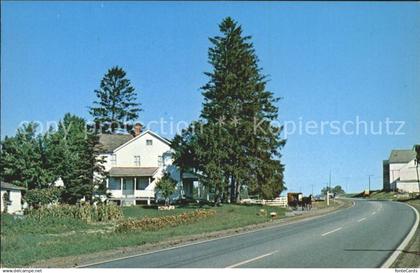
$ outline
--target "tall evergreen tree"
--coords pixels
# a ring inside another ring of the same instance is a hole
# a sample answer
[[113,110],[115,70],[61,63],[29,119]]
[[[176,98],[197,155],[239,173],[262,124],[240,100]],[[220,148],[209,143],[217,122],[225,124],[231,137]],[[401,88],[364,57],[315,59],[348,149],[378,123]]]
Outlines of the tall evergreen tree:
[[137,94],[129,79],[126,78],[126,73],[121,67],[116,66],[109,69],[101,81],[99,89],[95,90],[97,101],[94,102],[94,106],[90,107],[90,113],[93,117],[97,129],[101,128],[101,132],[114,133],[118,129],[124,128],[128,131],[131,130],[133,121],[137,119],[140,111],[141,111],[140,105],[137,101]]
[[230,201],[239,202],[241,188],[245,185],[251,194],[258,194],[264,198],[271,199],[285,189],[283,178],[284,166],[281,162],[281,149],[285,144],[285,140],[281,139],[280,135],[282,128],[273,123],[278,117],[278,109],[276,105],[279,99],[266,89],[267,80],[258,66],[258,59],[252,44],[250,36],[243,36],[241,27],[229,17],[218,26],[222,35],[210,38],[212,46],[209,50],[209,62],[214,69],[210,72],[205,73],[209,79],[207,84],[202,87],[202,92],[204,100],[200,123],[202,129],[194,132],[184,131],[174,139],[175,163],[183,168],[193,167],[202,175],[202,179],[218,198],[225,196],[230,192]]
[[239,201],[239,193],[242,185],[247,185],[259,191],[265,196],[267,195],[261,186],[254,186],[260,183],[268,184],[275,183],[274,191],[279,192],[283,187],[283,166],[280,161],[280,149],[286,142],[280,138],[282,128],[274,125],[273,122],[278,116],[277,100],[271,91],[266,90],[266,76],[262,75],[250,36],[243,36],[241,27],[229,17],[222,21],[219,27],[221,35],[209,39],[213,45],[209,50],[209,62],[213,67],[213,71],[205,74],[209,77],[209,82],[202,88],[204,100],[201,116],[208,124],[224,122],[224,127],[227,135],[222,138],[230,137],[231,141],[223,149],[230,152],[229,159],[225,166],[225,172],[229,179],[231,187],[231,201],[235,202]]

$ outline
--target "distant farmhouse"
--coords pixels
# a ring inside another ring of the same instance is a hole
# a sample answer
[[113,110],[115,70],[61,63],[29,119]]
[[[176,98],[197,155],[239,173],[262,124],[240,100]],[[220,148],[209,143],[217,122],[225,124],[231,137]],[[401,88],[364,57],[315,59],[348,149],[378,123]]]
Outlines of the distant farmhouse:
[[420,164],[416,160],[416,153],[414,147],[410,150],[392,150],[389,159],[383,161],[383,189],[388,191],[413,192],[419,192],[419,169],[417,164]]
[[137,123],[134,127],[134,136],[130,134],[102,134],[99,139],[103,152],[100,156],[105,160],[104,167],[108,175],[106,184],[108,193],[112,196],[107,199],[120,205],[134,205],[144,203],[150,204],[152,201],[156,201],[158,197],[155,191],[156,182],[162,177],[164,172],[169,172],[172,178],[178,181],[177,190],[172,199],[188,198],[192,197],[195,178],[186,172],[181,179],[179,170],[172,163],[170,141],[167,139],[150,130],[142,131],[142,125]]

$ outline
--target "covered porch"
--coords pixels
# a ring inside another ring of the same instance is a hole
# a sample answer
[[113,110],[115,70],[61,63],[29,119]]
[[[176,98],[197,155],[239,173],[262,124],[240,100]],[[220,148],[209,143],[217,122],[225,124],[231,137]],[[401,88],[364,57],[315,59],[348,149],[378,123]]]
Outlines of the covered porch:
[[155,197],[153,178],[159,168],[135,167],[114,167],[109,172],[109,177],[107,183],[108,192],[112,194],[109,200],[116,201],[122,205],[134,205],[142,201],[146,201],[149,206],[152,199],[153,201]]

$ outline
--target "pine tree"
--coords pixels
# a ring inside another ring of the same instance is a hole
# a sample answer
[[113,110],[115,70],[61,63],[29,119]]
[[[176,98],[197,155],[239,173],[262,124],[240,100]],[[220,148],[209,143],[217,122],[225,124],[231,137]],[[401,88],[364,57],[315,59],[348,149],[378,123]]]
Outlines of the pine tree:
[[278,109],[276,105],[279,99],[274,97],[273,93],[266,89],[266,76],[262,75],[250,36],[243,36],[241,27],[228,16],[219,26],[222,35],[210,38],[212,46],[209,50],[209,62],[214,69],[210,72],[205,73],[209,79],[207,84],[202,87],[202,92],[204,99],[201,120],[191,125],[200,125],[201,130],[186,130],[174,138],[175,163],[183,169],[193,169],[202,175],[201,179],[215,194],[215,200],[226,197],[230,191],[230,202],[239,202],[241,188],[245,186],[253,194],[257,194],[264,198],[271,199],[285,189],[283,178],[284,166],[281,162],[281,149],[285,144],[285,140],[281,139],[280,135],[282,128],[275,125],[273,121],[278,118]]
[[126,72],[121,68],[117,66],[110,68],[101,81],[99,89],[95,90],[97,101],[94,102],[94,106],[90,108],[90,113],[93,117],[97,129],[101,128],[101,132],[111,133],[115,133],[116,130],[124,128],[128,131],[131,130],[133,121],[137,119],[140,111],[141,111],[140,105],[137,101],[137,94],[129,79],[126,78]]
[[209,61],[214,70],[205,74],[209,77],[209,82],[202,88],[204,100],[201,116],[208,123],[219,123],[224,120],[224,128],[227,134],[222,138],[228,138],[232,140],[222,148],[230,153],[229,158],[225,165],[225,174],[229,179],[231,187],[231,201],[235,202],[239,201],[239,194],[242,185],[254,186],[262,183],[266,186],[253,187],[267,197],[267,191],[262,190],[270,184],[274,192],[279,192],[283,187],[283,171],[284,167],[280,162],[280,149],[286,142],[280,138],[281,129],[271,123],[278,118],[278,109],[275,105],[279,99],[274,97],[272,92],[266,90],[266,77],[261,74],[261,70],[258,66],[258,60],[249,36],[243,36],[241,27],[228,16],[219,26],[222,35],[209,39],[213,45],[209,50]]

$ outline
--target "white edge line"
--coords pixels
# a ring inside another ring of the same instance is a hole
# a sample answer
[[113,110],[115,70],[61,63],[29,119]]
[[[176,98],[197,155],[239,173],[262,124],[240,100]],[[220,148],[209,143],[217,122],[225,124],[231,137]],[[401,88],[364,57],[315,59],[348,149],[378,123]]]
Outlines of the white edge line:
[[321,236],[325,236],[334,232],[338,231],[342,229],[342,227],[338,227],[340,228],[337,228],[328,232],[321,234]]
[[361,222],[367,219],[365,218],[367,217],[365,217],[360,219],[356,222]]
[[419,219],[420,217],[418,212],[417,209],[410,205],[406,203],[402,203],[410,207],[414,210],[416,216],[416,220],[410,231],[406,237],[403,241],[397,248],[388,258],[382,265],[381,268],[390,268],[401,252],[402,249],[403,251],[415,234],[418,226],[419,224]]
[[73,268],[83,268],[121,260],[148,255],[171,250],[205,243],[213,241],[225,239],[229,238],[248,234],[256,232],[278,228],[285,226],[291,225],[316,219],[331,215],[342,211],[353,207],[349,207],[347,208],[339,209],[319,215],[312,216],[310,217],[297,220],[291,222],[287,222],[279,223],[273,226],[264,227],[257,229],[238,233],[220,237],[205,240],[201,240],[197,242],[188,243],[162,249],[158,249],[153,251],[135,254],[127,256],[105,260],[97,262],[79,265]]
[[269,253],[268,253],[257,257],[240,262],[233,265],[228,266],[225,268],[232,268],[237,267],[241,265],[242,265],[255,261],[271,255],[279,251],[274,251]]

